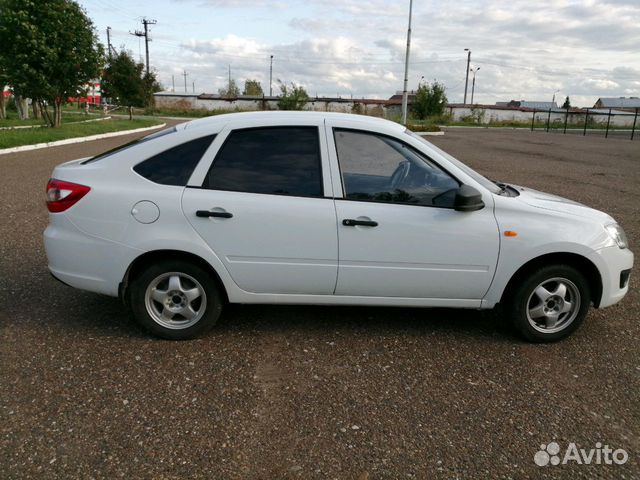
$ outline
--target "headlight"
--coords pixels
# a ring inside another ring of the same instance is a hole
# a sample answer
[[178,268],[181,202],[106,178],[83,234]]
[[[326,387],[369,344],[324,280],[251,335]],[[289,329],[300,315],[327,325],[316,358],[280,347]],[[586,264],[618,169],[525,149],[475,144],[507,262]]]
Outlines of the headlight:
[[610,236],[617,244],[619,248],[624,249],[628,247],[628,242],[627,237],[622,227],[617,224],[610,224],[605,226],[606,230]]

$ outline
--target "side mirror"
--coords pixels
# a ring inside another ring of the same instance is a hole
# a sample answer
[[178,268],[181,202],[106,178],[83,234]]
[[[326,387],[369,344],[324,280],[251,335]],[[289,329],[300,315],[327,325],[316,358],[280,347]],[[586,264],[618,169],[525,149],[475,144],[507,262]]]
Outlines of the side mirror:
[[485,205],[482,199],[482,195],[478,190],[471,186],[463,184],[457,189],[454,200],[454,210],[458,211],[467,212],[481,210]]

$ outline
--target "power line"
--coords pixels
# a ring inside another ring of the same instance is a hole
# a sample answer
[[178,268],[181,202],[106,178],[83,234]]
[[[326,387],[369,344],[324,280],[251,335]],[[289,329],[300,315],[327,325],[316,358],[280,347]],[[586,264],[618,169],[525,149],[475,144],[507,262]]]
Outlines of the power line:
[[150,70],[149,61],[149,49],[148,42],[150,41],[149,36],[148,26],[157,24],[157,20],[150,20],[145,17],[143,17],[141,21],[144,27],[144,31],[135,30],[134,32],[130,32],[130,34],[139,37],[144,37],[145,41],[146,66],[146,73],[148,77]]

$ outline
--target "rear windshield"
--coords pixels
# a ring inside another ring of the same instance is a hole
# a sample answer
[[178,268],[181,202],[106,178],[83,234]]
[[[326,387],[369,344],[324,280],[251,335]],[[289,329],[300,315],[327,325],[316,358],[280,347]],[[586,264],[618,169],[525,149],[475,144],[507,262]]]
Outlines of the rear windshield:
[[176,127],[170,127],[132,141],[123,145],[114,148],[84,161],[82,164],[86,164],[95,162],[109,157],[117,153],[121,152],[130,148],[134,146],[159,137],[176,132]]

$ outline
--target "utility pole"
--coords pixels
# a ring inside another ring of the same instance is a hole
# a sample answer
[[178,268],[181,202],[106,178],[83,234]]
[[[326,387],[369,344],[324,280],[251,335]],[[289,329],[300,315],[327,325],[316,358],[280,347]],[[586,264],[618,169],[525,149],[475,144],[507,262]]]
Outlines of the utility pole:
[[107,35],[108,51],[108,57],[111,58],[112,52],[112,47],[111,43],[110,36],[111,27],[109,25],[106,30]]
[[463,104],[466,105],[467,103],[467,99],[468,81],[470,64],[471,50],[467,48],[463,49],[468,52],[467,62],[466,71],[466,77],[465,84],[464,99]]
[[175,77],[172,73],[172,92],[175,92]]
[[192,84],[192,90],[194,94],[195,92],[195,81],[193,81]]
[[184,78],[184,88],[185,94],[187,91],[187,78],[188,74],[184,69],[182,74]]
[[270,78],[269,94],[270,98],[272,95],[272,80],[273,64],[273,60],[274,56],[272,54],[270,57],[270,71],[269,80]]
[[476,73],[480,68],[481,67],[476,67],[474,71],[474,69],[470,69],[473,73],[472,88],[471,101],[472,106],[474,103],[474,93],[475,87]]
[[230,96],[231,94],[231,68],[229,63],[228,68],[228,83],[227,96]]
[[407,90],[408,84],[408,78],[409,62],[410,52],[411,30],[412,4],[412,0],[410,0],[409,11],[409,15],[407,37],[406,55],[405,62],[404,82],[402,102],[402,124],[406,126],[407,118],[407,114],[408,94]]
[[145,39],[146,66],[146,73],[148,77],[150,71],[149,62],[149,49],[148,42],[150,41],[149,37],[148,26],[157,24],[157,20],[151,20],[146,18],[142,18],[142,23],[144,27],[144,31],[137,30],[129,34],[139,37],[144,37]]

